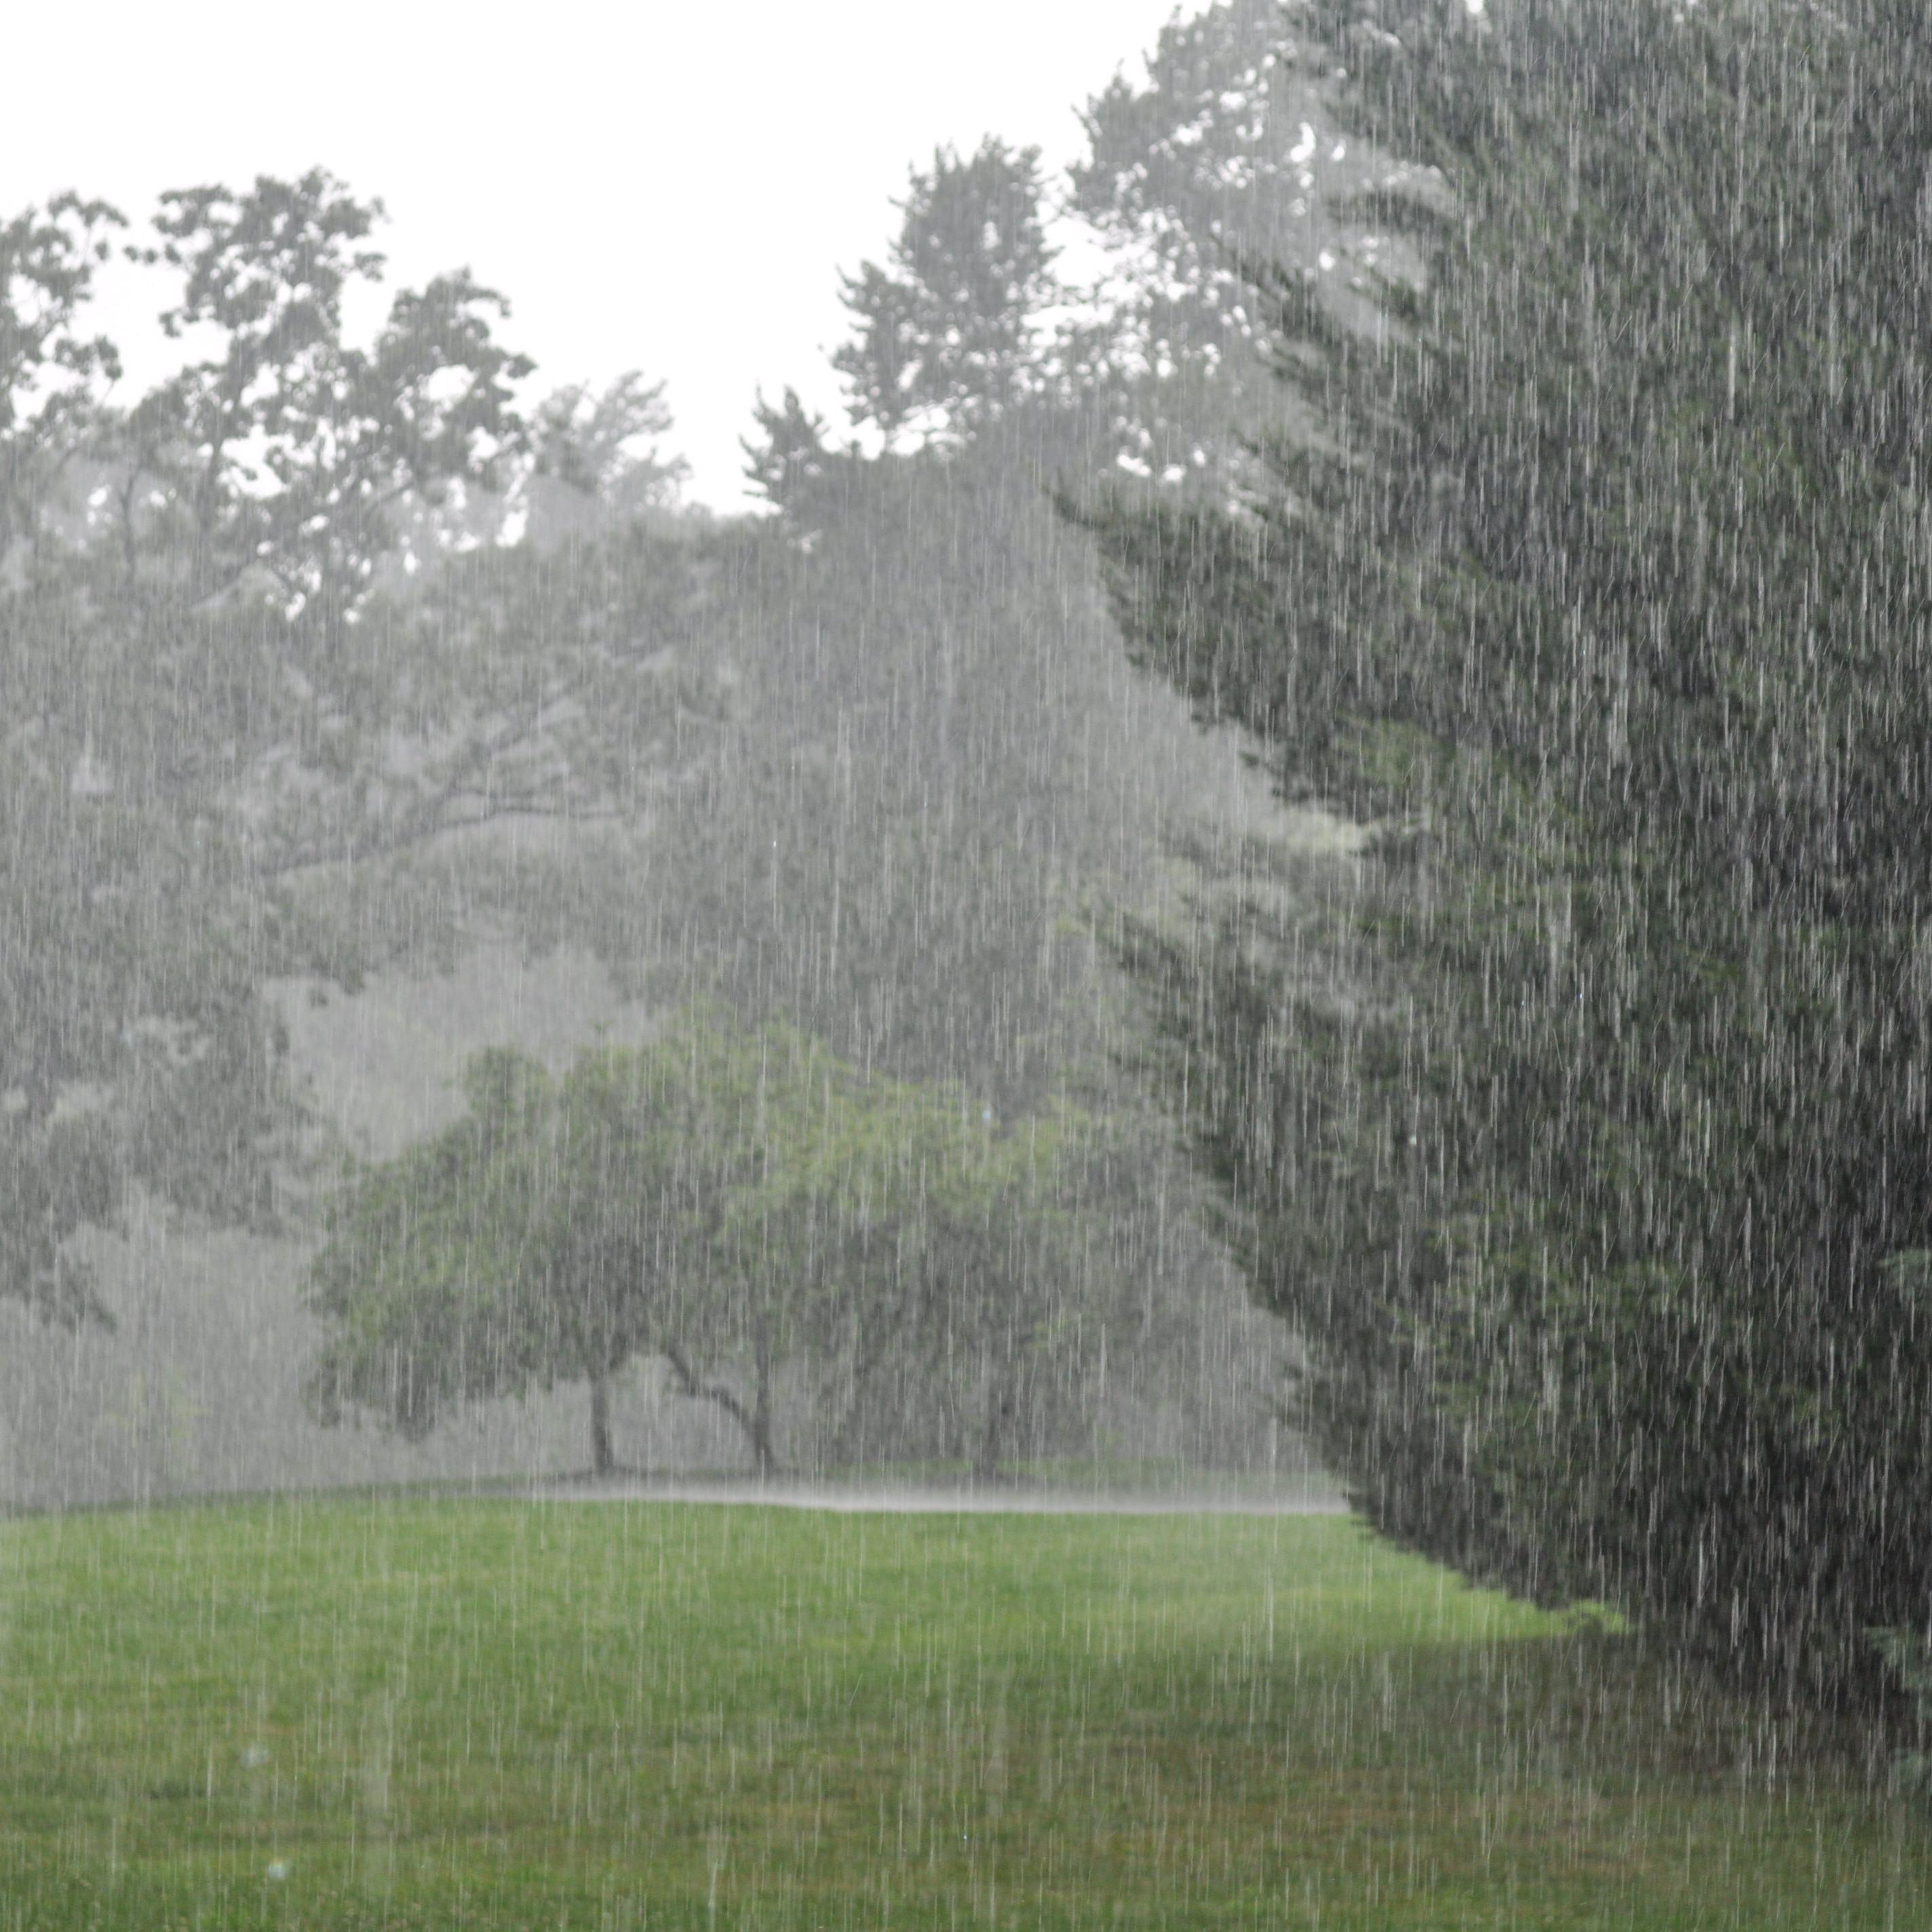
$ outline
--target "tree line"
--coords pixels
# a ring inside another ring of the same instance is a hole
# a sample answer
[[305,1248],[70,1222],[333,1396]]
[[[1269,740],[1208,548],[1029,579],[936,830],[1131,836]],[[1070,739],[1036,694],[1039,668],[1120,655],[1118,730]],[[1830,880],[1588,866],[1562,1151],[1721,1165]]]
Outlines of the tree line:
[[[410,1430],[455,1402],[582,1375],[600,1390],[627,1354],[650,1354],[743,1426],[755,1460],[774,1456],[774,1382],[822,1384],[824,1431],[848,1449],[943,1450],[981,1466],[1077,1430],[1112,1388],[1180,1375],[1202,1342],[1187,1277],[1214,1260],[1157,1124],[1107,1064],[1106,1000],[1084,904],[1138,864],[1126,748],[1091,746],[1092,671],[1110,650],[1093,571],[1044,496],[1070,409],[1021,356],[1052,289],[1005,260],[1045,260],[1036,158],[994,143],[915,176],[892,265],[854,280],[855,405],[898,441],[875,460],[833,443],[791,399],[755,426],[748,458],[779,514],[727,524],[680,511],[662,390],[635,376],[526,403],[503,298],[459,272],[398,296],[371,346],[345,338],[344,292],[381,278],[377,205],[325,173],[167,195],[142,242],[111,208],[68,196],[5,230],[7,538],[0,608],[15,715],[0,758],[14,791],[0,986],[7,1000],[4,1291],[55,1321],[112,1322],[78,1238],[144,1191],[195,1222],[303,1232],[317,1123],[292,1075],[279,1000],[446,963],[481,934],[591,949],[628,994],[723,1012],[710,1067],[728,1088],[729,1052],[788,1027],[840,1074],[830,1089],[905,1126],[941,1105],[1036,1147],[1076,1115],[1107,1126],[1030,1206],[990,1168],[972,1182],[1009,1221],[1010,1264],[992,1265],[936,1192],[894,1250],[892,1300],[878,1250],[807,1322],[774,1262],[752,1287],[711,1248],[705,1320],[687,1240],[675,1319],[649,1270],[628,1286],[633,1339],[612,1362],[514,1315],[544,1282],[554,1317],[595,1283],[514,1259],[556,1238],[555,1199],[532,1222],[476,1222],[463,1250],[469,1316],[428,1288],[415,1233],[466,1135],[497,1145],[507,1082],[574,1149],[587,1072],[478,1063],[457,1138],[350,1177],[325,1228],[314,1303],[332,1336],[311,1396],[331,1418],[362,1408]],[[119,357],[86,323],[94,274],[123,248],[178,286],[161,320],[196,358],[131,405],[114,388]],[[487,1316],[524,1340],[486,1372],[464,1340]],[[1069,1215],[1079,1235],[1054,1271],[1016,1262]],[[983,251],[979,267],[949,284],[934,230]],[[542,853],[492,836],[536,820],[558,835]],[[622,1108],[596,1116],[620,1142],[640,1126]],[[408,1197],[422,1210],[391,1223],[372,1203]],[[1083,1207],[1104,1166],[1112,1210]],[[1077,631],[1088,670],[1053,650]]]

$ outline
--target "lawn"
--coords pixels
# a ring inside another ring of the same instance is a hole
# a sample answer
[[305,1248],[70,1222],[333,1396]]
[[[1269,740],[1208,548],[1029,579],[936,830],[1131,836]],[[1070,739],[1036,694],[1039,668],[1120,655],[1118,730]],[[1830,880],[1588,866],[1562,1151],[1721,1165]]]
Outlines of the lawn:
[[1922,1808],[1872,1798],[1828,1762],[1793,1766],[1744,1711],[1637,1660],[1629,1642],[1475,1592],[1336,1518],[850,1516],[761,1508],[412,1499],[259,1503],[0,1523],[0,1928],[1920,1928],[1932,1924],[1932,1827]]

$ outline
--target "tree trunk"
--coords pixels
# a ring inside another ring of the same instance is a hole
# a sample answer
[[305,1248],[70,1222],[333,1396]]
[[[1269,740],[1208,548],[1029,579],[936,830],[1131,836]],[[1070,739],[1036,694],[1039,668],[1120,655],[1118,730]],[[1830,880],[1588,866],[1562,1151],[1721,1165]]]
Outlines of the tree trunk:
[[750,1432],[757,1472],[760,1478],[767,1478],[776,1472],[776,1461],[772,1444],[771,1390],[771,1367],[766,1322],[761,1312],[754,1329],[754,1402]]
[[602,1480],[614,1474],[616,1466],[612,1448],[610,1419],[609,1370],[600,1366],[590,1372],[590,1417],[592,1477]]
[[974,1481],[980,1484],[991,1484],[999,1480],[999,1461],[1004,1444],[1004,1426],[1012,1411],[1011,1394],[1000,1384],[996,1384],[989,1394],[984,1429],[974,1469]]
[[988,1369],[986,1416],[973,1474],[975,1483],[992,1484],[1000,1480],[999,1463],[1003,1450],[1006,1448],[1006,1432],[1016,1405],[1016,1346],[1010,1340],[996,1350]]
[[754,1414],[750,1432],[751,1443],[754,1454],[756,1473],[762,1480],[778,1474],[778,1464],[772,1441],[770,1417],[761,1411]]
[[724,1410],[740,1427],[753,1453],[757,1472],[762,1478],[776,1474],[778,1465],[772,1445],[767,1372],[761,1355],[758,1362],[756,1387],[752,1406],[748,1407],[726,1384],[703,1382],[680,1350],[667,1347],[663,1354],[683,1394],[689,1399],[710,1401]]

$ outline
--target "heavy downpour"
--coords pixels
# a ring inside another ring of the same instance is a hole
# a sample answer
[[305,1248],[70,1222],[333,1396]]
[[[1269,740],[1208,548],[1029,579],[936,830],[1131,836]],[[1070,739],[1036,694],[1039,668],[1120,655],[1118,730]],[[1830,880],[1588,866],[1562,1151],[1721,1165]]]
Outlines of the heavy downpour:
[[1084,1928],[1910,1932],[1932,1912],[1932,12],[1897,0],[992,0],[952,14],[861,0],[475,14],[348,0],[300,12],[110,4],[0,25],[0,1932],[1084,1932]]

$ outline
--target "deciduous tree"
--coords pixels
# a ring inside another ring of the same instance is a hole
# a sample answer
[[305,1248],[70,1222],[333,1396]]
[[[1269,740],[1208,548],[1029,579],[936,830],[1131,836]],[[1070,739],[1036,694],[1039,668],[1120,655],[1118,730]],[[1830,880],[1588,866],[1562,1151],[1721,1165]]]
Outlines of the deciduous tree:
[[992,136],[964,159],[949,148],[936,151],[930,172],[914,172],[900,227],[884,268],[869,262],[845,283],[844,300],[857,327],[854,340],[836,352],[833,362],[849,382],[854,419],[876,424],[890,439],[909,424],[965,434],[1034,393],[1039,381],[1035,327],[1053,292],[1052,256],[1042,220],[1039,150],[1012,148]]

